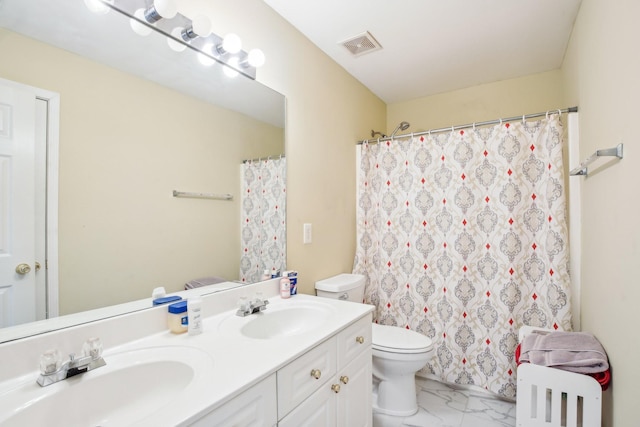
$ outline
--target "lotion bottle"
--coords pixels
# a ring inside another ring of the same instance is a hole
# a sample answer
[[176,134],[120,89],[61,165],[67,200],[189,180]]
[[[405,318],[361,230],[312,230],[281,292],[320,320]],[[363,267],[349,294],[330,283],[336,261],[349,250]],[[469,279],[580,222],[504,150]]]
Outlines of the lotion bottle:
[[280,294],[281,298],[285,299],[290,298],[291,294],[290,293],[290,282],[289,278],[285,276],[280,279]]
[[203,333],[202,310],[202,299],[199,297],[191,297],[187,299],[188,313],[188,335],[197,335]]

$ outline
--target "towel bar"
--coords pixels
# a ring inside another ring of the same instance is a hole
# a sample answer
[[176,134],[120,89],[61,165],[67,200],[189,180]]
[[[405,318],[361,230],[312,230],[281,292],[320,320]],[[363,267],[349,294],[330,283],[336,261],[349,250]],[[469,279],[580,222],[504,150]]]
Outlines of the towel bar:
[[173,190],[173,197],[182,197],[199,198],[219,200],[224,200],[229,201],[233,200],[233,196],[230,194],[201,193],[195,192],[185,192],[181,191]]
[[621,143],[614,147],[606,149],[602,149],[598,150],[590,156],[577,167],[571,170],[570,173],[571,176],[588,176],[588,166],[595,161],[600,157],[611,157],[615,156],[619,159],[623,159],[623,144]]

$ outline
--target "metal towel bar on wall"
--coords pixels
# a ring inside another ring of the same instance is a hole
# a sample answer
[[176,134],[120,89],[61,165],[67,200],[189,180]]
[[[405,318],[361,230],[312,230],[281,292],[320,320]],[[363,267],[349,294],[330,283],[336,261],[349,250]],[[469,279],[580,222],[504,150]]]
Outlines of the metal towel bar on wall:
[[188,192],[173,190],[173,196],[176,197],[200,198],[206,199],[221,200],[229,201],[233,200],[233,196],[230,194],[201,193],[195,192]]
[[571,170],[570,173],[571,176],[588,176],[588,166],[601,157],[616,157],[619,159],[623,159],[623,144],[621,143],[615,147],[604,149],[598,150],[581,163],[579,166]]

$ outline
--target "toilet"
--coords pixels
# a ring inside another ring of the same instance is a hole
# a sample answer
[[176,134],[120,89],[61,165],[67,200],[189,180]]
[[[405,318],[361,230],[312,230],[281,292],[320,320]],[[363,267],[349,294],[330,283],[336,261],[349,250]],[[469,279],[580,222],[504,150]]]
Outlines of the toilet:
[[[433,355],[434,349],[432,341],[427,337],[417,332],[400,327],[381,325],[373,323],[372,327],[373,405],[374,412],[394,416],[409,416],[415,414],[418,410],[415,379],[416,372],[426,365]],[[345,273],[316,282],[315,286],[317,296],[362,303],[363,301],[365,279],[363,275]]]

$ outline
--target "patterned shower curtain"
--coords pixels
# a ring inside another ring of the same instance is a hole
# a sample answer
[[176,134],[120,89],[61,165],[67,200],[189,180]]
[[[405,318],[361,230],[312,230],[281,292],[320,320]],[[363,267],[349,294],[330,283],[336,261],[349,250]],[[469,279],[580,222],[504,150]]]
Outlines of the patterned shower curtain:
[[434,340],[437,352],[421,373],[434,375],[446,382],[477,385],[506,397],[515,398],[516,368],[514,357],[518,330],[523,324],[570,331],[568,237],[566,221],[562,150],[563,131],[557,114],[538,121],[523,121],[373,144],[363,144],[358,174],[357,243],[354,272],[367,276],[365,301],[376,306],[375,321],[418,331]]
[[240,278],[241,282],[254,283],[261,280],[264,270],[284,270],[286,263],[286,158],[280,158],[246,162],[241,165],[241,245]]

